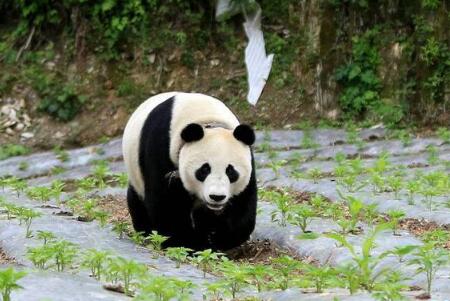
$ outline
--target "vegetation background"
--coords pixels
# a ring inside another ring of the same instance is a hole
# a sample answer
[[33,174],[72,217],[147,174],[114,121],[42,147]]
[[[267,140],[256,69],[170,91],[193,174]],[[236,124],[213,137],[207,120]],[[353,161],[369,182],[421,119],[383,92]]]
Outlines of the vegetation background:
[[[245,100],[247,89],[244,55],[246,40],[240,15],[219,21],[214,20],[215,4],[213,0],[60,0],[0,0],[0,106],[22,99],[24,104],[18,114],[29,114],[32,123],[26,129],[34,134],[24,143],[37,148],[47,148],[57,145],[77,145],[95,142],[106,136],[120,135],[130,113],[145,99],[153,94],[170,90],[195,91],[213,95],[225,101],[242,119],[260,128],[264,126],[298,128],[307,124],[336,125],[355,123],[365,126],[380,123],[397,128],[449,126],[450,120],[450,50],[450,2],[445,0],[302,0],[257,0],[263,11],[263,28],[268,53],[275,53],[273,69],[262,97],[256,107],[251,109]],[[0,141],[14,143],[19,142],[21,129],[0,123]],[[235,0],[239,5],[246,6],[250,0]],[[7,126],[13,129],[6,134]]]

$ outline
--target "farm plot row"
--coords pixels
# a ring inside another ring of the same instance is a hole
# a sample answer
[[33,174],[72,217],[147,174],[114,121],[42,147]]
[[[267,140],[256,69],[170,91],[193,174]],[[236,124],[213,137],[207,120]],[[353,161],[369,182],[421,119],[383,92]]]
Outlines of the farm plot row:
[[[120,300],[125,296],[98,289],[105,282],[123,283],[119,276],[111,276],[111,262],[122,260],[135,262],[147,267],[143,281],[133,278],[130,290],[145,291],[148,295],[136,295],[136,299],[155,298],[158,287],[170,292],[177,290],[185,286],[186,298],[200,300],[204,294],[210,300],[236,295],[242,299],[253,295],[255,299],[298,300],[299,296],[306,300],[332,300],[336,297],[341,300],[400,300],[402,295],[410,297],[419,295],[430,286],[434,300],[448,299],[449,295],[445,283],[450,272],[444,258],[448,257],[445,249],[449,236],[445,229],[446,219],[444,211],[438,225],[420,237],[401,229],[406,216],[417,218],[424,210],[420,205],[424,186],[413,194],[414,205],[407,199],[408,206],[419,206],[417,211],[400,212],[402,202],[409,196],[402,188],[397,191],[398,198],[388,201],[394,192],[389,186],[373,192],[369,182],[354,191],[345,181],[366,182],[374,172],[369,168],[383,161],[389,162],[385,167],[377,170],[379,176],[385,178],[397,171],[398,162],[408,162],[408,157],[414,158],[414,149],[426,157],[426,148],[414,148],[410,153],[394,153],[389,159],[384,152],[381,156],[366,156],[356,160],[354,154],[337,155],[337,161],[317,178],[308,178],[308,166],[301,170],[295,160],[288,160],[278,168],[260,168],[257,173],[263,187],[284,187],[288,189],[262,189],[257,225],[253,239],[267,239],[281,246],[284,251],[261,263],[210,259],[218,254],[200,254],[178,268],[176,261],[187,261],[188,256],[178,249],[161,255],[157,247],[158,235],[147,239],[129,231],[126,218],[117,218],[114,214],[117,208],[124,210],[123,186],[126,182],[122,162],[117,161],[120,145],[116,140],[105,146],[46,155],[55,157],[51,163],[35,169],[30,165],[21,176],[29,179],[25,181],[5,176],[0,184],[6,187],[3,194],[4,220],[0,221],[2,248],[10,255],[29,268],[37,265],[30,257],[31,251],[43,244],[41,236],[50,233],[57,238],[50,245],[66,242],[76,250],[69,267],[85,267],[89,252],[109,251],[100,265],[106,272],[101,278],[96,290],[75,291],[82,299],[89,295],[89,300]],[[432,195],[432,201],[448,198],[448,165],[444,162],[447,150],[442,141],[434,141],[439,162],[417,165],[416,169],[429,173],[436,173],[435,180],[415,179],[421,184],[439,188],[439,195]],[[46,277],[61,277],[61,288],[74,277],[96,283],[88,277],[90,268],[69,268],[63,273],[48,272],[59,267],[51,258],[44,264]],[[279,159],[271,149],[255,155],[258,165],[267,166]],[[303,160],[313,168],[327,162],[318,156],[317,148],[312,150],[316,155]],[[97,198],[112,194],[109,199],[118,206],[108,213]],[[275,137],[291,135],[281,132],[272,135],[276,143],[284,148],[291,143]],[[23,159],[15,158],[4,164],[17,171]],[[41,216],[27,217],[16,208],[27,208]],[[27,277],[39,280],[43,272],[32,269]],[[386,202],[399,202],[398,208],[383,207]],[[427,217],[439,216],[439,211],[432,207]],[[32,288],[14,293],[18,300]],[[127,232],[135,242],[118,238]],[[323,146],[323,150],[331,154],[336,146]],[[50,172],[54,167],[65,165],[67,170]],[[40,162],[39,155],[31,155],[29,162]],[[340,166],[344,171],[343,175],[334,175],[335,169]],[[168,277],[163,286],[155,275]],[[156,251],[136,246],[149,243]],[[364,147],[373,147],[381,141],[368,142]],[[23,229],[31,220],[30,235]],[[304,197],[294,190],[312,192]],[[431,270],[425,266],[430,259],[433,264]],[[71,157],[77,153],[83,160]],[[212,273],[204,274],[195,267]],[[291,171],[302,172],[301,177]],[[260,145],[265,142],[261,135]],[[295,136],[295,142],[302,138]],[[112,232],[113,227],[119,234]]]

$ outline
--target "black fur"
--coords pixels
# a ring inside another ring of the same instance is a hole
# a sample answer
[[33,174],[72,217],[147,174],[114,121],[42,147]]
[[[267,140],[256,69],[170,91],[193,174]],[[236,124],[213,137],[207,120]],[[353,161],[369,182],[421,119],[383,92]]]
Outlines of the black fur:
[[257,192],[253,158],[252,154],[252,172],[249,184],[241,194],[232,198],[227,205],[220,213],[210,210],[199,202],[185,190],[179,177],[174,179],[166,176],[169,172],[173,172],[175,168],[169,157],[170,127],[174,98],[170,98],[156,107],[149,115],[143,127],[140,140],[139,161],[145,184],[145,197],[142,201],[130,185],[128,192],[128,205],[135,229],[149,234],[153,230],[171,238],[163,244],[164,247],[183,246],[196,250],[211,248],[215,250],[226,250],[237,246],[246,241],[254,229],[256,214]]
[[255,135],[253,130],[250,126],[245,124],[240,124],[242,125],[237,126],[233,132],[234,137],[245,144],[251,146],[255,141]]
[[203,138],[204,134],[202,126],[198,124],[192,123],[191,123],[184,128],[181,133],[181,138],[186,142],[190,142],[197,141]]

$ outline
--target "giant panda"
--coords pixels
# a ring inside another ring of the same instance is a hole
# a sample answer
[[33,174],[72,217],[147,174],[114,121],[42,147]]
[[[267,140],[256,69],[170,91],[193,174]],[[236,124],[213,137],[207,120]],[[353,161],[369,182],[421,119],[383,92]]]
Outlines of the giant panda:
[[124,161],[129,178],[127,197],[128,206],[134,228],[147,234],[154,230],[161,234],[169,237],[162,247],[173,247],[182,246],[196,250],[208,249],[219,250],[227,250],[240,245],[247,240],[254,229],[256,216],[257,190],[252,145],[255,140],[255,134],[251,127],[240,123],[235,115],[219,100],[210,96],[194,93],[169,92],[156,95],[143,102],[131,116],[125,128],[123,138],[123,153]]

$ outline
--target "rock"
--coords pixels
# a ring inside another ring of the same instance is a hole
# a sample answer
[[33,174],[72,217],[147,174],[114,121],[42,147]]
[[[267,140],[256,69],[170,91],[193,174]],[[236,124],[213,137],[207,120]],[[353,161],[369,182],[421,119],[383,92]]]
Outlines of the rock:
[[210,65],[214,67],[219,65],[220,63],[221,62],[217,59],[214,59],[210,61]]
[[23,132],[21,135],[22,138],[25,139],[30,139],[34,137],[34,134],[30,132]]
[[15,134],[15,133],[12,129],[8,127],[7,129],[6,127],[6,134],[11,135],[11,136]]
[[150,54],[148,58],[151,65],[152,64],[155,62],[156,56],[153,52],[152,54]]

